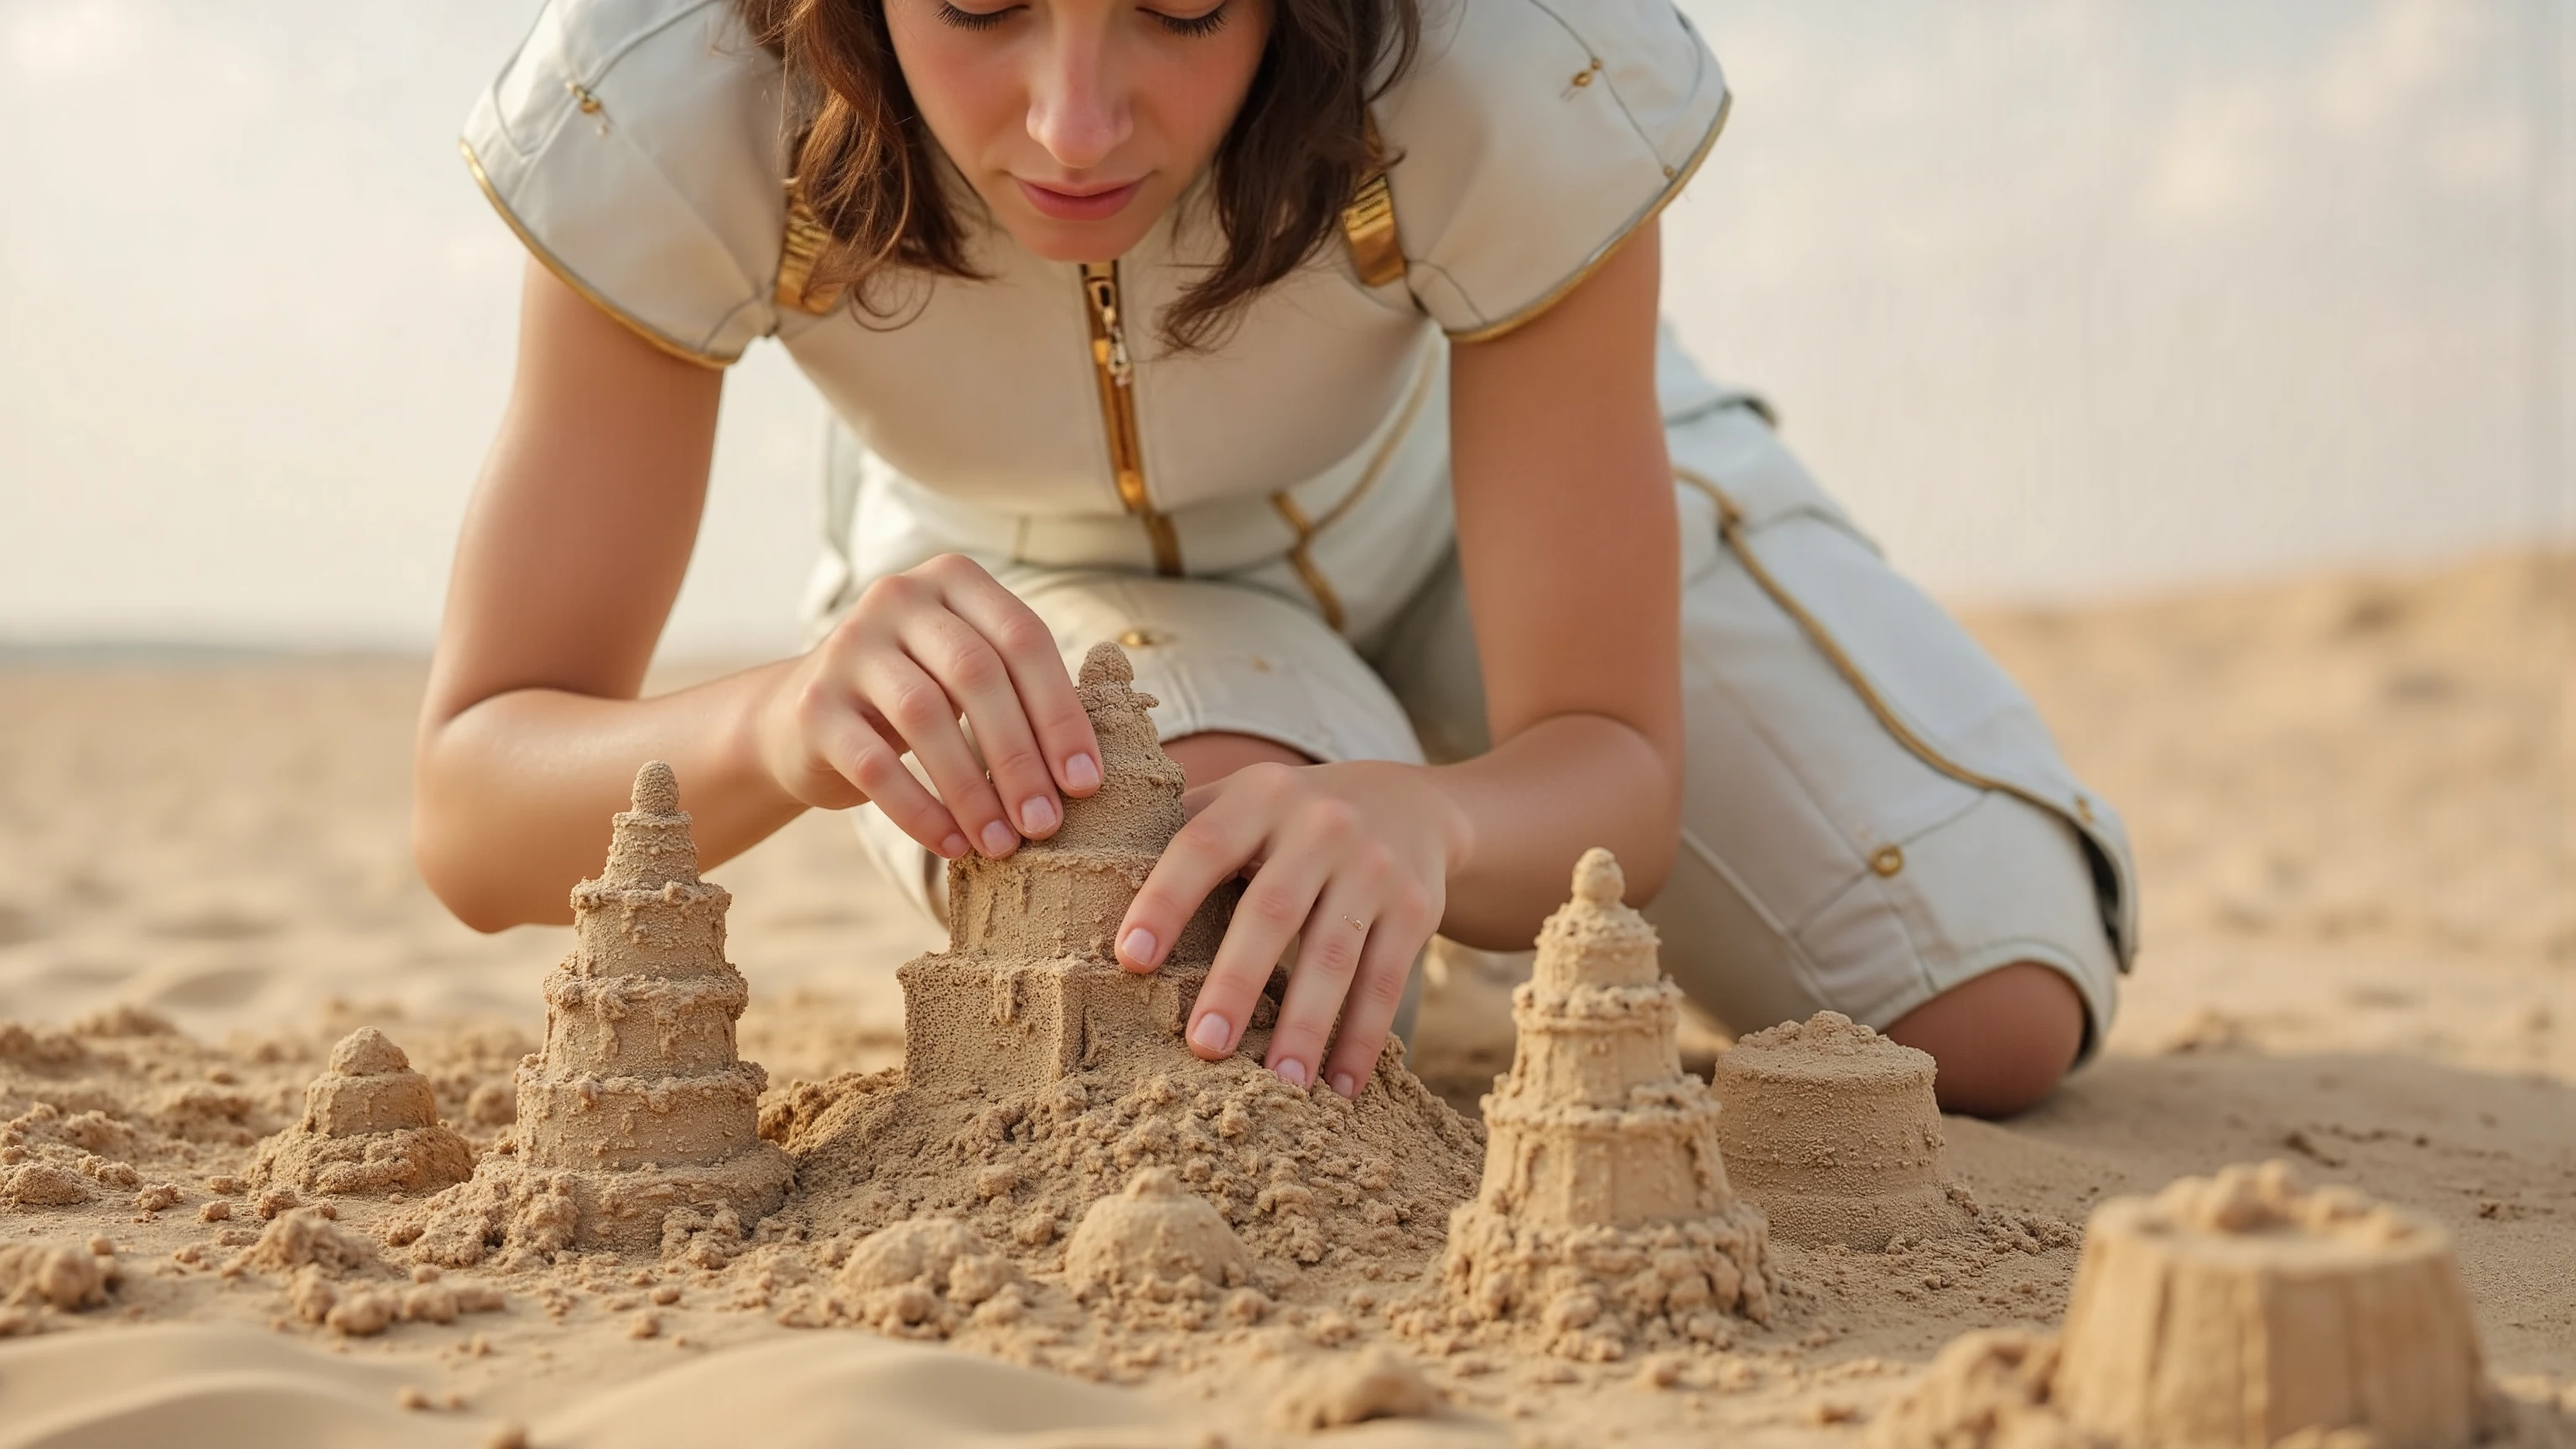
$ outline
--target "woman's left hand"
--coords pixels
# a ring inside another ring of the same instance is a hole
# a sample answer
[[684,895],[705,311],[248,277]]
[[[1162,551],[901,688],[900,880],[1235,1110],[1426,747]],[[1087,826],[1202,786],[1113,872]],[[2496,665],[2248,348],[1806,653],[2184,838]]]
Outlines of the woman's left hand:
[[[1418,954],[1443,920],[1448,882],[1468,852],[1468,818],[1421,767],[1377,761],[1306,766],[1266,763],[1248,766],[1184,796],[1191,818],[1165,850],[1118,928],[1118,955],[1125,969],[1145,973],[1161,964],[1181,930],[1212,890],[1239,874],[1250,879],[1193,1008],[1185,1039],[1196,1056],[1215,1061],[1235,1052],[1254,1005],[1292,938],[1300,942],[1265,1060],[1270,1069],[1301,1088],[1321,1080],[1354,1100],[1373,1072]],[[1333,1054],[1316,1071],[1329,1040]]]

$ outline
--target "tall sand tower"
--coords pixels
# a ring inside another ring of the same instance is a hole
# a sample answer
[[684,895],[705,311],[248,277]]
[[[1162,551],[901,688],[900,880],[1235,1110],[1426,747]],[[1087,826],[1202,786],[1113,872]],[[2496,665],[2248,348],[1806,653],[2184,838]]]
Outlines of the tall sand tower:
[[491,1247],[642,1249],[660,1244],[666,1215],[686,1208],[700,1220],[727,1213],[746,1225],[780,1206],[793,1174],[785,1154],[757,1134],[757,1102],[767,1074],[738,1056],[735,1027],[749,997],[746,979],[723,955],[730,892],[700,878],[690,816],[680,810],[672,769],[659,761],[644,765],[634,784],[631,809],[614,816],[609,860],[600,877],[574,888],[576,948],[545,980],[548,1019],[544,1048],[518,1069],[518,1120],[508,1149],[486,1154],[473,1180],[433,1200],[422,1250],[435,1261],[474,1261]]
[[1610,852],[1593,848],[1576,865],[1572,899],[1541,928],[1533,978],[1515,990],[1516,1061],[1482,1105],[1490,1136],[1482,1189],[1454,1212],[1442,1279],[1450,1296],[1481,1320],[1528,1320],[1545,1328],[1558,1352],[1612,1358],[1635,1344],[1723,1337],[1722,1313],[1767,1319],[1770,1296],[1762,1215],[1731,1192],[1717,1142],[1718,1102],[1678,1059],[1679,989],[1661,975],[1653,929],[1622,901],[1624,878]]

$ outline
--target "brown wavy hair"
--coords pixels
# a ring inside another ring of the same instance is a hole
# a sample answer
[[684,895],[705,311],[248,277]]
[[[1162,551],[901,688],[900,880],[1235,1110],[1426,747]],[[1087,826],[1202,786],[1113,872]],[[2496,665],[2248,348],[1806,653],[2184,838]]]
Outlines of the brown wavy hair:
[[[1420,0],[1272,0],[1272,27],[1249,90],[1212,163],[1211,198],[1226,243],[1222,261],[1184,289],[1159,322],[1163,339],[1177,350],[1195,350],[1222,339],[1255,295],[1294,271],[1337,233],[1341,210],[1371,173],[1391,160],[1375,154],[1366,108],[1414,62],[1421,36]],[[794,175],[802,200],[832,240],[812,270],[810,294],[841,286],[872,316],[889,315],[871,302],[871,285],[898,271],[975,279],[949,193],[939,180],[935,148],[893,51],[882,0],[734,0],[752,33],[785,67],[794,136]]]

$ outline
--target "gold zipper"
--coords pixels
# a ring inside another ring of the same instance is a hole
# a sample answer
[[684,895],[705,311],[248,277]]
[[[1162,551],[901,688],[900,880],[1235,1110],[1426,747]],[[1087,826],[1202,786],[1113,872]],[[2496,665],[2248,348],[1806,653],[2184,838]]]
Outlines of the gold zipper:
[[1133,387],[1133,370],[1122,313],[1118,263],[1084,263],[1081,278],[1089,316],[1090,346],[1116,489],[1123,506],[1144,525],[1152,550],[1158,575],[1181,576],[1183,569],[1176,531],[1169,517],[1154,507],[1145,480]]

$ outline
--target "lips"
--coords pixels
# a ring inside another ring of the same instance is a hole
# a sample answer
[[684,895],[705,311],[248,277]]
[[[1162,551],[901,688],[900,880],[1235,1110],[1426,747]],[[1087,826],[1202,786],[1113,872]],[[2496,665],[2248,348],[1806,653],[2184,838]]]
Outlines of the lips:
[[1060,189],[1014,177],[1015,182],[1033,209],[1051,219],[1076,222],[1105,220],[1119,213],[1141,189],[1142,179],[1107,188],[1076,190]]

